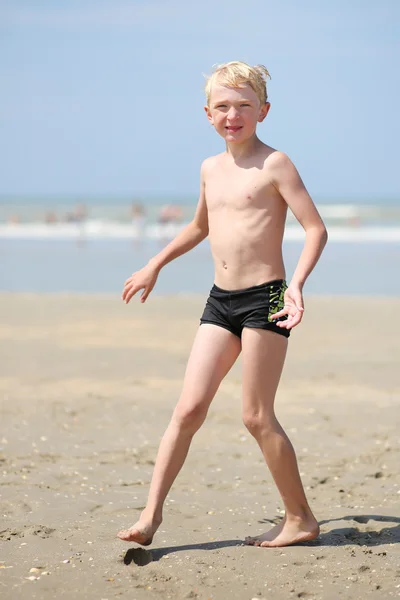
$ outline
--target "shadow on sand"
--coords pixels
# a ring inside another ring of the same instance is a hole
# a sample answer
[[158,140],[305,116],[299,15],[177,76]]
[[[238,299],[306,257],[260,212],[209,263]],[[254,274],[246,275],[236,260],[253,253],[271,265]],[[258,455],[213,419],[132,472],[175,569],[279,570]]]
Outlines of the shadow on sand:
[[[371,547],[400,542],[400,518],[396,517],[368,514],[370,515],[350,515],[334,519],[320,520],[320,526],[338,521],[349,521],[366,524],[372,521],[392,523],[398,523],[393,527],[385,527],[378,531],[360,531],[356,526],[344,527],[332,530],[326,533],[321,533],[316,540],[296,545],[317,547],[353,545]],[[176,546],[157,548],[150,550],[138,547],[129,549],[123,559],[124,564],[128,565],[132,562],[138,566],[145,566],[152,562],[156,562],[166,555],[182,551],[199,550],[210,551],[223,548],[244,545],[242,540],[223,540],[222,541],[210,542]],[[276,523],[276,519],[264,519],[263,522]]]

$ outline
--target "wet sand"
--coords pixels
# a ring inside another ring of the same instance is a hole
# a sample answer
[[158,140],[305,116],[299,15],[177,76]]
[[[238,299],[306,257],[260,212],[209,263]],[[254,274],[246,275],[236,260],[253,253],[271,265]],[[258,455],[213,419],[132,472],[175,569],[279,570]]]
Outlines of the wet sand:
[[117,540],[115,533],[135,522],[144,506],[157,448],[180,391],[185,366],[205,298],[197,296],[179,297],[151,297],[144,307],[137,302],[127,307],[115,296],[1,294],[0,299],[0,470],[0,597],[5,600],[23,598],[153,599],[250,600],[299,598],[329,600],[383,599],[400,596],[400,454],[399,447],[400,349],[400,299],[364,298],[306,298],[306,318],[291,336],[289,354],[277,398],[277,414],[295,446],[309,501],[321,525],[321,536],[313,543],[278,549],[243,546],[244,536],[259,534],[281,519],[283,506],[256,444],[241,423],[240,359],[224,381],[210,409],[206,423],[194,439],[189,457],[167,500],[164,521],[151,547],[144,549]]

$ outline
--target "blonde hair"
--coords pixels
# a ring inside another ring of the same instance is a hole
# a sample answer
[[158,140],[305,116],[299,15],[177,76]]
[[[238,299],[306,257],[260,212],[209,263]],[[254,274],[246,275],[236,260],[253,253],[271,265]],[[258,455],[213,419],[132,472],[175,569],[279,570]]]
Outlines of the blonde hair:
[[215,66],[212,74],[206,79],[205,89],[207,104],[209,104],[211,94],[212,86],[215,82],[228,87],[238,87],[247,84],[252,88],[257,95],[261,105],[266,104],[268,96],[266,84],[268,76],[271,80],[271,76],[265,66],[261,65],[251,66],[244,62],[240,61],[233,61]]

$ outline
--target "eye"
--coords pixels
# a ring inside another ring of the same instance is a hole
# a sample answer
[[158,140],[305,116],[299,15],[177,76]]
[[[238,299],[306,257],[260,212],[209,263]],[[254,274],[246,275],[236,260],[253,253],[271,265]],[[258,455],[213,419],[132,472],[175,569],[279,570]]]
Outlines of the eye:
[[221,105],[217,105],[216,108],[226,108],[226,105],[224,104],[219,104]]
[[248,107],[251,105],[247,103],[242,103],[241,106],[245,106]]

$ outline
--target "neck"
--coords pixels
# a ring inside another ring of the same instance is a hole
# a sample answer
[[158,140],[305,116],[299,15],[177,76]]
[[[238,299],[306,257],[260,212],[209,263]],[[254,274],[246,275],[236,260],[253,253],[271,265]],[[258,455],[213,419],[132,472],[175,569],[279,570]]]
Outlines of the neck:
[[262,143],[255,134],[252,137],[240,144],[232,144],[226,143],[226,151],[228,155],[232,156],[233,160],[237,161],[235,160],[246,158],[254,154],[257,149]]

